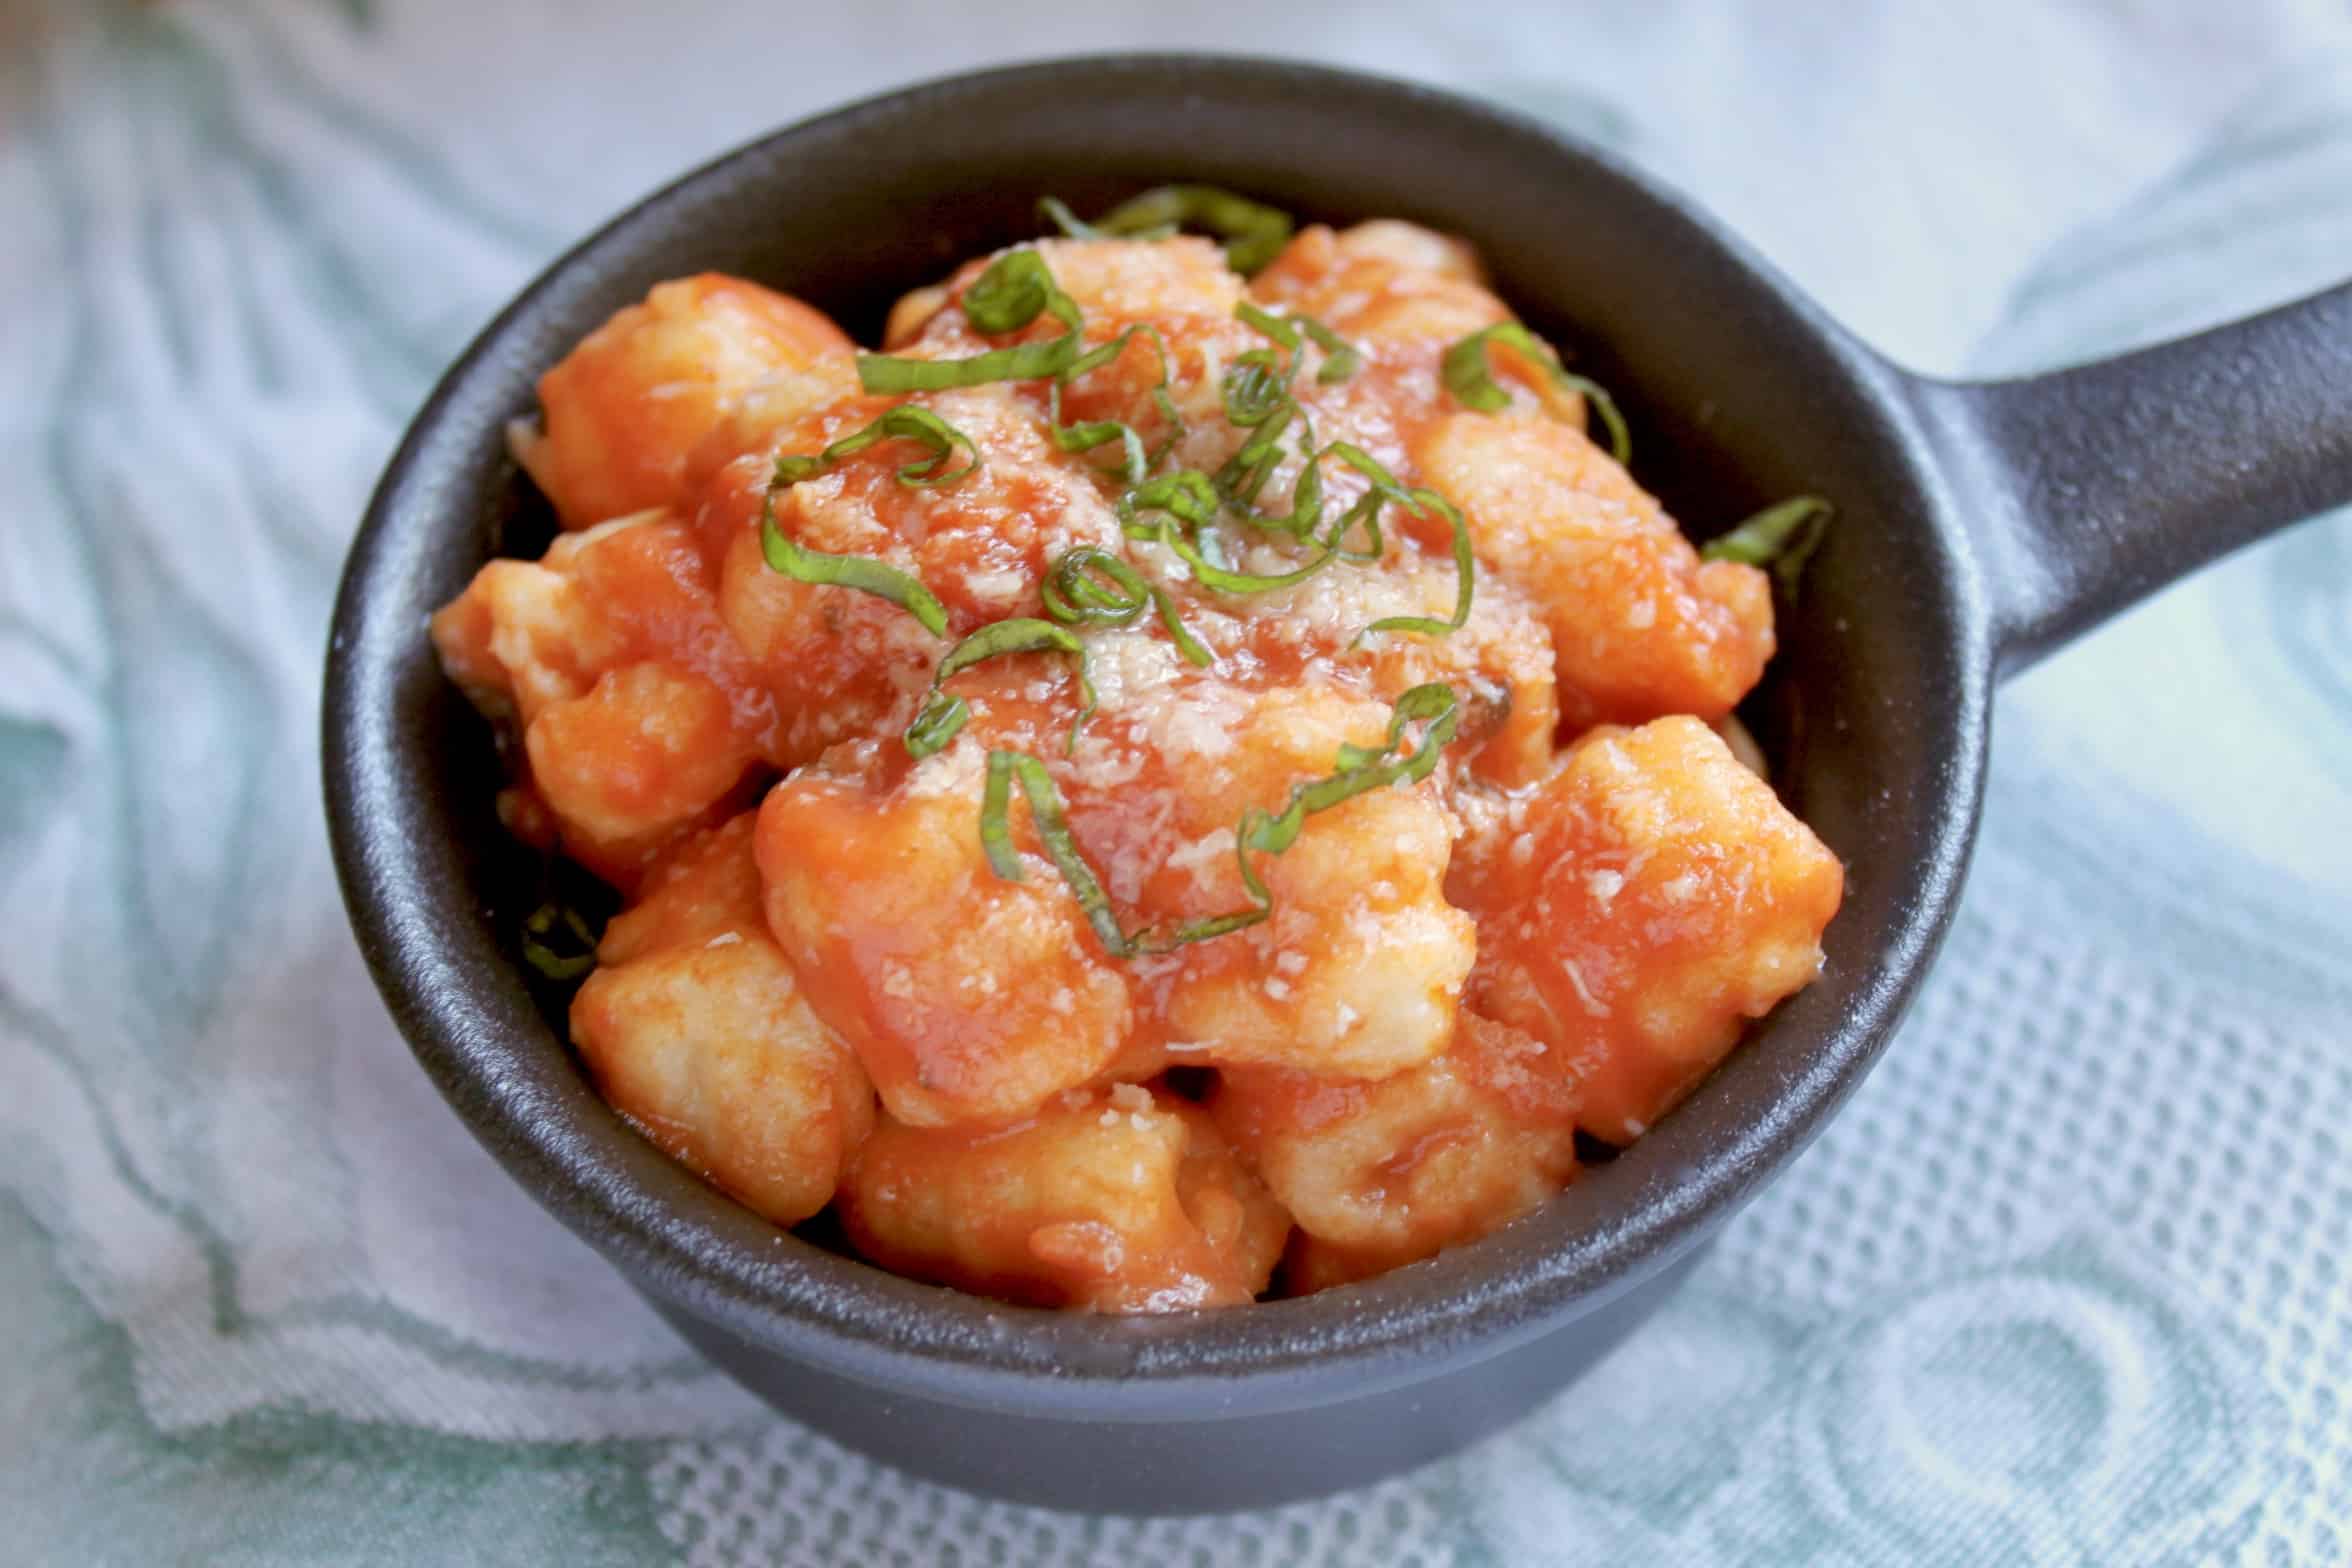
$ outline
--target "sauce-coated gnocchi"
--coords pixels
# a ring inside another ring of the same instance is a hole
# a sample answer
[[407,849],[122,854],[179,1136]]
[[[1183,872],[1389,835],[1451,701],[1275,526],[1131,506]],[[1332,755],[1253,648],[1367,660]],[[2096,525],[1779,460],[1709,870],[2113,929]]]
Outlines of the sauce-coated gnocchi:
[[1733,713],[1774,652],[1773,584],[1758,566],[1704,557],[1611,452],[1616,411],[1522,330],[1459,240],[1388,220],[1300,232],[1251,279],[1202,237],[1048,239],[974,262],[901,300],[874,355],[799,300],[716,274],[665,283],[606,323],[540,379],[542,419],[512,443],[563,527],[539,561],[493,560],[431,624],[445,670],[515,741],[502,819],[624,896],[570,1005],[573,1043],[605,1098],[667,1153],[783,1226],[832,1210],[859,1255],[906,1276],[1030,1305],[1133,1313],[1223,1306],[1350,1283],[1472,1240],[1537,1208],[1576,1177],[1580,1138],[1623,1145],[1672,1109],[1763,1014],[1817,975],[1843,867],[1775,795]]

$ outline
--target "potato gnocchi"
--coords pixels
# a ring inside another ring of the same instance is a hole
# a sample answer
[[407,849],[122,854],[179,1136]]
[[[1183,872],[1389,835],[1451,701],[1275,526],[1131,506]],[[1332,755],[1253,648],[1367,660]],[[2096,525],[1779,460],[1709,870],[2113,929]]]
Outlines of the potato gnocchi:
[[1032,1306],[1129,1313],[1223,1307],[1350,1283],[1474,1239],[1539,1207],[1576,1177],[1581,1140],[1623,1145],[1673,1109],[1764,1013],[1815,978],[1844,879],[1838,859],[1777,799],[1733,713],[1774,652],[1772,557],[1802,546],[1803,506],[1702,553],[1626,469],[1617,410],[1514,319],[1462,242],[1393,220],[1302,230],[1238,197],[1216,202],[1229,241],[1134,230],[1150,203],[972,263],[901,301],[872,354],[807,305],[745,280],[709,275],[656,285],[543,376],[540,420],[510,437],[563,529],[539,561],[493,560],[430,628],[448,676],[516,741],[501,819],[615,887],[623,900],[570,1004],[573,1043],[605,1098],[668,1154],[780,1226],[830,1212],[859,1255],[905,1276]]

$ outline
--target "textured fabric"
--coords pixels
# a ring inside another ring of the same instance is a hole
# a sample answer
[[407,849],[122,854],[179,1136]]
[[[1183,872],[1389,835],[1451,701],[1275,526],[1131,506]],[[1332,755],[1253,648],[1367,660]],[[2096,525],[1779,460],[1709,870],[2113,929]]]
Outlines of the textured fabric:
[[2339,6],[1689,4],[1438,8],[1422,19],[1300,4],[990,8],[704,6],[690,26],[627,3],[0,4],[0,369],[0,1326],[0,1557],[31,1562],[1341,1563],[2340,1564],[2352,1558],[2352,953],[2352,525],[2315,522],[2162,597],[2004,692],[1982,848],[1956,930],[1914,1019],[1829,1134],[1747,1214],[1658,1321],[1538,1418],[1452,1463],[1348,1497],[1233,1519],[1131,1522],[1018,1510],[903,1480],[767,1414],[677,1343],[613,1275],[502,1180],[415,1071],[367,985],[333,896],[318,808],[313,708],[331,579],[372,478],[431,378],[498,302],[575,233],[655,181],[745,135],[865,90],[985,60],[1129,44],[1245,45],[1403,71],[1487,92],[1611,142],[1714,206],[1844,318],[1900,356],[1943,372],[2027,370],[2182,331],[2332,281],[2352,264],[2352,62]]

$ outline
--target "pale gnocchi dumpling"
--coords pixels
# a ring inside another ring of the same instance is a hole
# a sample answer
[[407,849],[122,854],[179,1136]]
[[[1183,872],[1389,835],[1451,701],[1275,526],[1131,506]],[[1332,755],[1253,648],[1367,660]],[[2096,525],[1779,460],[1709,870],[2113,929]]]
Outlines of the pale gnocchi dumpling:
[[673,843],[730,815],[740,784],[776,750],[775,706],[722,628],[693,531],[670,512],[649,510],[556,538],[539,562],[489,562],[459,598],[435,614],[430,628],[444,666],[484,711],[519,730],[524,767],[513,790],[525,803],[510,809],[545,827],[561,851],[625,890]]
[[606,1099],[660,1147],[760,1213],[782,1225],[798,1224],[829,1204],[848,1162],[874,1122],[873,1090],[856,1059],[808,1007],[793,970],[767,931],[752,844],[753,819],[746,814],[686,847],[608,929],[598,949],[599,965],[576,994],[570,1014],[573,1042]]
[[1611,1143],[1628,1144],[1676,1103],[1735,1045],[1744,1026],[1817,977],[1823,963],[1820,938],[1843,894],[1843,865],[1706,724],[1678,715],[1629,730],[1603,729],[1579,742],[1562,769],[1486,842],[1456,890],[1479,914],[1484,938],[1472,987],[1478,1006],[1578,1063],[1582,1127]]
[[772,928],[819,1010],[859,1055],[894,1118],[910,1126],[999,1125],[1032,1113],[1056,1094],[1087,1083],[1110,1064],[1134,1025],[1127,976],[1092,941],[1083,915],[1058,885],[1036,877],[1017,883],[994,875],[975,832],[982,784],[969,749],[910,766],[895,741],[853,743],[771,791],[760,813],[759,856]]
[[1011,1128],[912,1128],[885,1118],[864,1145],[840,1198],[843,1223],[860,1252],[896,1272],[1018,1302],[1114,1311],[1162,1311],[1243,1304],[1266,1287],[1289,1230],[1288,1218],[1226,1145],[1205,1111],[1180,1098],[1129,1083],[1070,1093]]
[[1256,1168],[1299,1227],[1288,1265],[1292,1289],[1313,1290],[1374,1275],[1477,1237],[1538,1207],[1573,1178],[1579,1078],[1571,1063],[1544,1042],[1495,1020],[1464,1011],[1457,1036],[1444,1054],[1422,1066],[1375,1081],[1354,1081],[1281,1069],[1237,1071],[1222,1075],[1212,1105],[1218,1124]]
[[1524,585],[1540,605],[1553,642],[1562,715],[1574,729],[1601,722],[1634,723],[1676,712],[1719,720],[1753,687],[1774,650],[1770,583],[1762,570],[1730,561],[1703,561],[1660,506],[1605,452],[1576,427],[1544,416],[1464,414],[1442,418],[1420,440],[1417,456],[1429,479],[1465,512],[1481,557]]
[[820,370],[845,390],[854,390],[853,344],[829,319],[799,301],[740,279],[705,274],[656,285],[643,303],[623,308],[542,377],[538,385],[544,429],[517,433],[516,457],[551,501],[565,526],[575,529],[646,509],[684,506],[688,463],[704,438],[765,380]]

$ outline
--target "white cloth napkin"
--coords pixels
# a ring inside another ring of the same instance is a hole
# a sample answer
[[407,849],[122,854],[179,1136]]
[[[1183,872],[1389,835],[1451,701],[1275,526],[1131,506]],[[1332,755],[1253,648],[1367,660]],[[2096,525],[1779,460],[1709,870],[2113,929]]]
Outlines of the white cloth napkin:
[[1541,1417],[1454,1462],[1353,1496],[1233,1519],[1144,1522],[1037,1513],[906,1481],[771,1416],[681,1347],[613,1275],[503,1181],[412,1067],[358,966],[327,871],[312,736],[327,595],[368,487],[429,380],[503,297],[588,223],[728,142],[867,90],[981,62],[1102,47],[1181,44],[1301,54],[1469,86],[1604,138],[1714,206],[1849,322],[1912,363],[1993,373],[2091,356],[2330,283],[2352,268],[2352,35],[2338,6],[1700,4],[1450,7],[1405,18],[1368,7],[1096,4],[987,7],[439,3],[0,4],[0,728],[0,1508],[10,1555],[34,1562],[1344,1563],[2341,1563],[2352,1557],[2352,835],[2352,528],[2334,518],[2239,557],[2051,662],[2004,695],[1982,849],[1957,931],[1915,1020],[1825,1139],[1749,1213],[1659,1321]]

